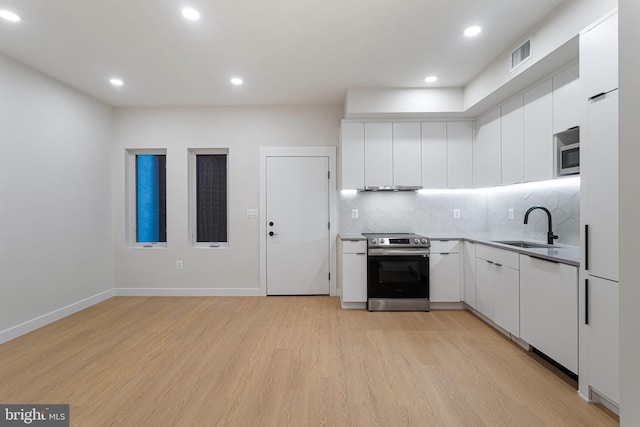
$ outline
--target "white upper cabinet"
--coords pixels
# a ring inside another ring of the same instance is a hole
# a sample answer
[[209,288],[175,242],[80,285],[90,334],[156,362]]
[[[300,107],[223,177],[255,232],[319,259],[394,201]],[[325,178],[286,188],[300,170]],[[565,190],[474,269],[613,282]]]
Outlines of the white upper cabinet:
[[577,62],[553,77],[553,134],[565,131],[570,128],[581,125],[580,117],[584,102],[580,94],[579,67]]
[[392,141],[393,133],[392,122],[365,122],[364,126],[365,134],[365,160],[364,181],[365,187],[372,186],[388,186],[393,185],[393,139]]
[[422,185],[424,188],[435,189],[447,188],[447,122],[422,122]]
[[473,174],[473,148],[472,144],[473,136],[473,123],[469,121],[465,122],[447,122],[447,184],[448,188],[472,188]]
[[580,36],[580,64],[582,93],[589,98],[618,88],[618,17],[617,13],[584,32]]
[[499,107],[476,121],[474,146],[473,153],[473,186],[477,188],[501,185],[501,112]]
[[342,176],[341,189],[362,189],[364,186],[364,159],[365,155],[364,126],[364,122],[349,122],[343,121],[341,125],[341,166]]
[[524,93],[524,181],[539,181],[553,179],[553,158],[552,105],[552,81],[550,78]]
[[524,134],[523,95],[521,94],[502,106],[501,111],[502,116],[501,123],[501,129],[502,177],[501,184],[508,184],[521,183],[524,179]]
[[422,182],[421,165],[421,127],[419,122],[395,122],[391,125],[393,130],[392,135],[393,177],[393,185],[398,186],[420,186]]

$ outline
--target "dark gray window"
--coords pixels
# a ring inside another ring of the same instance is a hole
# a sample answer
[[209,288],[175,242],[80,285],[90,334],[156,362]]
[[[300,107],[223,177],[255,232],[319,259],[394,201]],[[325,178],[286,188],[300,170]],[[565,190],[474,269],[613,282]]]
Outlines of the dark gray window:
[[227,219],[227,154],[196,154],[196,190],[196,242],[224,243],[228,242]]

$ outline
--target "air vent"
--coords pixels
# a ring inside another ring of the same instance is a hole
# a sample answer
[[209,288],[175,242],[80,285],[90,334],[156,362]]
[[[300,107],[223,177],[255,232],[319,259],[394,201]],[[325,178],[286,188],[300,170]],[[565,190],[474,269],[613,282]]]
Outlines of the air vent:
[[514,70],[531,56],[530,40],[528,40],[525,42],[515,50],[511,53],[511,70]]

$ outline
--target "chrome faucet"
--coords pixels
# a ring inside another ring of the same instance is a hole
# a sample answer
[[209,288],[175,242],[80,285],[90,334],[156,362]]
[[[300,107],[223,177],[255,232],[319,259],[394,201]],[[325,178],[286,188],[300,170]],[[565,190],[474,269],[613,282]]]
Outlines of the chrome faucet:
[[558,236],[553,234],[552,227],[552,217],[550,211],[546,208],[542,206],[533,206],[526,211],[524,218],[524,224],[528,224],[528,219],[529,215],[533,210],[537,209],[541,209],[547,214],[548,218],[548,224],[547,243],[553,246],[553,240],[558,238]]

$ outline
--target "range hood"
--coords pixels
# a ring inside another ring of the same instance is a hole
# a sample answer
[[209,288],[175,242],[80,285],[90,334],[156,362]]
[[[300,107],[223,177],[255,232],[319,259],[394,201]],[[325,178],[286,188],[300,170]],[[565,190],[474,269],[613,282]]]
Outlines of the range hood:
[[372,192],[381,191],[393,192],[404,191],[416,191],[424,188],[421,186],[367,186],[363,189],[359,190],[360,191]]

